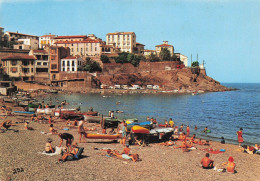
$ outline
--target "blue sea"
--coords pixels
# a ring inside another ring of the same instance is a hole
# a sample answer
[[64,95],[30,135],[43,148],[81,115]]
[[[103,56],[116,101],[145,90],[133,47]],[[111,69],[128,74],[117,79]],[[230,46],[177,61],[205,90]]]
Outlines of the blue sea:
[[[140,122],[145,121],[147,116],[156,118],[158,122],[162,123],[170,118],[172,118],[179,127],[182,123],[185,128],[188,124],[191,129],[191,134],[195,133],[199,137],[209,140],[219,141],[222,136],[224,137],[227,143],[232,143],[237,144],[237,138],[236,131],[243,127],[243,136],[246,144],[260,144],[260,84],[252,84],[238,83],[230,84],[222,84],[228,87],[240,89],[235,91],[203,93],[198,95],[184,94],[169,94],[165,93],[155,94],[129,94],[117,95],[113,94],[109,95],[99,94],[55,94],[47,95],[44,99],[46,102],[51,101],[53,103],[65,100],[70,103],[65,107],[72,108],[81,107],[81,111],[86,111],[92,106],[96,112],[97,111],[107,117],[109,110],[119,110],[124,112],[122,113],[115,113],[115,116],[122,119],[133,118],[137,118]],[[211,131],[211,133],[205,134],[202,130],[207,126]],[[198,128],[197,132],[194,130],[195,124]]]

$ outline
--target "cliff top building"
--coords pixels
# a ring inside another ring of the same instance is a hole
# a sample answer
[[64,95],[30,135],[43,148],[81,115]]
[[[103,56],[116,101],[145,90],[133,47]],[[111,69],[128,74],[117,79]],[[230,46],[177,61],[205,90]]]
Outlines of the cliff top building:
[[57,36],[55,35],[50,34],[48,35],[44,35],[39,37],[39,48],[45,48],[47,46],[53,46],[54,44],[54,38]]
[[157,55],[159,55],[162,49],[165,48],[166,48],[170,51],[171,55],[172,56],[174,52],[174,48],[173,45],[169,45],[168,42],[169,41],[163,41],[163,44],[159,45],[156,45],[155,47]]

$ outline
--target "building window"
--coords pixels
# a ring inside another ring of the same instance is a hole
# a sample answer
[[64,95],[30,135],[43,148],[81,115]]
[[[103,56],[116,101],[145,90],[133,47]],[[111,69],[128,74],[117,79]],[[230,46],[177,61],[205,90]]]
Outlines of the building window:
[[97,51],[97,47],[95,47],[95,51]]
[[37,65],[40,66],[41,64],[41,62],[37,62]]
[[65,71],[65,68],[63,68],[62,71]]
[[74,66],[74,61],[72,61],[72,66]]
[[73,48],[71,48],[71,52],[73,52]]
[[62,66],[65,66],[65,61],[62,61]]
[[49,64],[47,62],[43,62],[43,65],[46,66]]
[[12,61],[12,65],[14,66],[17,65],[17,61]]
[[67,61],[67,66],[70,66],[70,61]]
[[83,48],[81,48],[81,52],[83,52]]
[[88,47],[87,46],[86,51],[88,51]]
[[52,64],[51,67],[51,69],[57,69],[57,64]]
[[77,52],[79,52],[79,49],[77,47]]
[[31,70],[32,74],[34,71],[34,69],[32,67]]
[[18,68],[15,67],[11,68],[11,72],[14,73],[18,72],[17,71],[17,69]]
[[74,67],[72,67],[72,71],[74,71]]

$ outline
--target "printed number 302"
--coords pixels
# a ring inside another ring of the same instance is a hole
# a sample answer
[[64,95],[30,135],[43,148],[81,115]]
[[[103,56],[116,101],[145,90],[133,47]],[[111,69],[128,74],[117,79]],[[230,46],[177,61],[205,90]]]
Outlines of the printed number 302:
[[13,170],[13,174],[18,174],[16,173],[24,172],[24,169],[22,168],[17,168]]

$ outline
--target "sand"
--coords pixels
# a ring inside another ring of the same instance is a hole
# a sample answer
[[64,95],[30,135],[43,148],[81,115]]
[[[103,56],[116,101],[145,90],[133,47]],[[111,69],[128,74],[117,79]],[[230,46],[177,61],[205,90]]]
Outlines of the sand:
[[[211,147],[215,149],[226,149],[226,152],[222,154],[211,154],[210,158],[214,160],[217,168],[224,162],[226,162],[229,156],[233,156],[236,164],[237,173],[233,174],[218,172],[214,170],[205,170],[201,168],[200,163],[206,152],[201,150],[209,147],[196,145],[197,149],[183,153],[181,149],[175,149],[156,144],[151,144],[145,147],[135,146],[130,146],[131,153],[138,153],[143,161],[135,162],[102,156],[98,153],[104,153],[104,151],[92,149],[95,148],[110,148],[122,151],[124,147],[121,144],[104,140],[87,140],[87,143],[79,143],[79,146],[84,148],[83,158],[76,161],[68,161],[61,164],[56,164],[57,160],[61,157],[60,155],[50,156],[37,153],[44,151],[46,140],[49,137],[53,139],[53,145],[57,146],[60,140],[57,135],[52,135],[42,134],[41,132],[48,132],[50,125],[32,122],[28,125],[36,130],[33,131],[25,130],[23,123],[18,123],[11,128],[20,132],[14,132],[10,130],[0,134],[0,148],[1,152],[0,161],[0,180],[42,180],[46,181],[63,180],[153,180],[260,180],[260,169],[259,167],[260,155],[251,155],[246,153],[238,152],[238,145],[225,144],[225,145],[213,141]],[[60,132],[67,132],[72,134],[77,142],[79,138],[76,127],[66,131],[60,129],[64,122],[58,122],[53,125]],[[100,133],[100,129],[98,125],[85,123],[84,125],[88,127],[97,127]],[[12,116],[7,118],[16,122],[17,118]],[[66,146],[64,141],[63,146]]]

